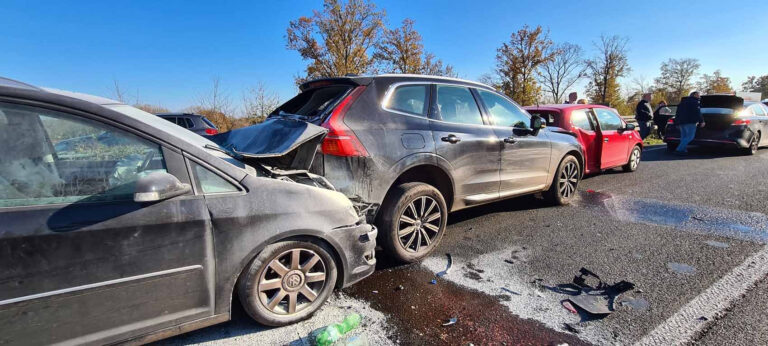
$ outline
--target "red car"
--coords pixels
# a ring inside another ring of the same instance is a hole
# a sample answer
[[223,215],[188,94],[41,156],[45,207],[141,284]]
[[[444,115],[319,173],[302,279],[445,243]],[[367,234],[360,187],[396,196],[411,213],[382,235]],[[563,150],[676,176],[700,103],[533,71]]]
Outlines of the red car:
[[625,172],[631,172],[636,170],[640,161],[643,143],[633,124],[627,124],[619,115],[615,109],[599,105],[577,104],[557,104],[523,107],[532,115],[538,115],[546,120],[547,126],[558,127],[576,135],[582,145],[585,156],[585,173],[594,173],[621,166]]

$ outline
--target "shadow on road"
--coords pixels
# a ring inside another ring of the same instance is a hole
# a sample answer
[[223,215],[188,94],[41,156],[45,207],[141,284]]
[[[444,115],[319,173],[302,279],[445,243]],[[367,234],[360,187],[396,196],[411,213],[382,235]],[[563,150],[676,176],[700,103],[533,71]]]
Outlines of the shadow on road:
[[536,195],[528,195],[518,197],[469,208],[465,209],[449,214],[448,221],[448,226],[471,219],[478,218],[490,214],[504,212],[539,209],[539,208],[554,207]]
[[675,155],[675,153],[668,151],[665,146],[649,146],[643,151],[642,160],[647,162],[662,161],[698,160],[707,159],[713,159],[727,157],[745,156],[739,150],[732,148],[704,147],[695,146],[688,149],[689,151],[688,155],[683,156]]

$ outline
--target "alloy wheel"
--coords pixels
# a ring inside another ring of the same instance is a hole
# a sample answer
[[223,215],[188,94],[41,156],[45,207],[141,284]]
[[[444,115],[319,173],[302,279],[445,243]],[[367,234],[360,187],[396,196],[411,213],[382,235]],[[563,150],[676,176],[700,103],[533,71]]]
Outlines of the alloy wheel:
[[561,171],[558,182],[558,188],[561,196],[565,198],[571,198],[575,193],[576,189],[579,179],[579,173],[578,168],[575,162],[567,162]]
[[635,148],[632,152],[630,159],[631,170],[635,170],[636,169],[640,161],[641,154],[639,148]]
[[442,214],[439,204],[432,198],[428,196],[420,196],[409,203],[403,211],[399,219],[397,236],[400,244],[407,252],[420,252],[422,248],[429,247],[437,236],[440,230]]
[[750,149],[752,153],[756,153],[758,151],[760,139],[760,135],[761,134],[757,133],[753,136],[751,143],[750,144]]
[[284,252],[272,259],[262,273],[258,285],[259,300],[271,312],[281,315],[289,315],[301,311],[309,306],[316,300],[326,283],[326,266],[321,256],[312,250],[301,248],[295,248]]

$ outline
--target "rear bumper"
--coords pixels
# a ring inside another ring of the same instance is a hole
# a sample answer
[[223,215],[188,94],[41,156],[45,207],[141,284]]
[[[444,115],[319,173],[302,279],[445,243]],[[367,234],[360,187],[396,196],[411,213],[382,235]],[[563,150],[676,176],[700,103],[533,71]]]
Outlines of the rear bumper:
[[[696,135],[690,144],[702,146],[743,148],[747,148],[754,134],[750,128],[745,126],[733,126],[723,130],[711,130],[706,128],[698,128]],[[679,129],[675,126],[667,126],[664,141],[666,143],[679,143],[680,139],[680,134]]]
[[344,256],[343,260],[346,264],[343,273],[344,277],[342,287],[346,287],[355,283],[363,279],[373,273],[376,264],[375,253],[377,230],[375,226],[365,223],[361,223],[354,226],[334,229],[329,235],[345,250],[339,255]]

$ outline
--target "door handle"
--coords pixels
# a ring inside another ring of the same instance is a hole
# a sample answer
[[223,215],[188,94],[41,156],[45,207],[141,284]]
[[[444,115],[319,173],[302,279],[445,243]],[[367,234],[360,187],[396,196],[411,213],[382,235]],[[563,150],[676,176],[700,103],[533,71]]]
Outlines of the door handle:
[[609,138],[604,138],[603,142],[604,141],[605,142],[609,142]]
[[455,135],[451,134],[449,135],[441,138],[442,141],[451,143],[452,145],[461,141],[461,139]]
[[515,138],[510,136],[503,139],[504,143],[511,144],[515,144],[518,140]]

